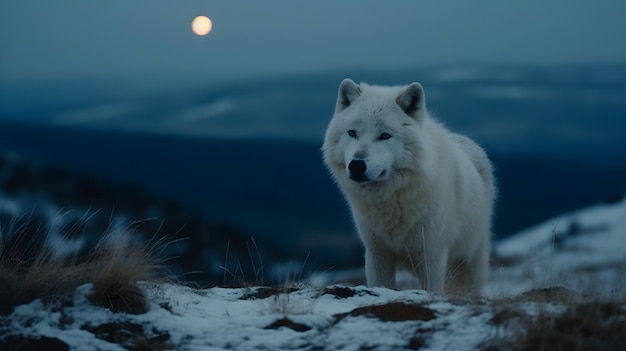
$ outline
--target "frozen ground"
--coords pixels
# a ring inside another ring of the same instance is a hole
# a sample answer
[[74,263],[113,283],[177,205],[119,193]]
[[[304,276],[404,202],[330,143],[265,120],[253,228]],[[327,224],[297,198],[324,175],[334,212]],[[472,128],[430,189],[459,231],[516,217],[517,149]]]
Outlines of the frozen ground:
[[599,205],[552,219],[495,245],[495,267],[483,298],[473,300],[432,295],[418,289],[398,290],[333,284],[333,280],[358,281],[361,272],[328,272],[315,277],[308,283],[294,283],[282,288],[253,287],[196,289],[173,284],[139,283],[149,299],[149,311],[142,314],[115,313],[106,308],[94,306],[86,297],[92,288],[91,284],[82,285],[76,291],[73,302],[53,309],[38,300],[16,307],[12,314],[0,317],[0,350],[27,349],[72,350],[373,350],[419,349],[424,350],[477,350],[500,345],[497,349],[507,349],[505,340],[516,339],[524,321],[540,319],[543,314],[558,315],[577,302],[601,299],[619,304],[612,321],[626,319],[625,272],[626,244],[626,200],[619,203]]

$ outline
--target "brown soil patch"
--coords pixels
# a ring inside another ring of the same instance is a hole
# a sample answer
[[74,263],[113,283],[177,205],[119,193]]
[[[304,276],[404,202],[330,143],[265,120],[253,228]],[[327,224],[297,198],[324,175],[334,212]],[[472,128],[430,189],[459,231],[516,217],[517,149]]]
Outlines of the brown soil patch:
[[270,325],[264,328],[267,329],[278,329],[282,327],[286,327],[299,332],[304,332],[312,329],[312,328],[306,325],[294,322],[289,319],[285,317],[276,321]]
[[374,317],[384,321],[392,322],[416,320],[424,321],[428,321],[435,318],[435,311],[433,310],[418,304],[410,304],[398,302],[381,305],[368,306],[355,309],[350,312],[336,315],[334,324],[349,316],[365,316]]

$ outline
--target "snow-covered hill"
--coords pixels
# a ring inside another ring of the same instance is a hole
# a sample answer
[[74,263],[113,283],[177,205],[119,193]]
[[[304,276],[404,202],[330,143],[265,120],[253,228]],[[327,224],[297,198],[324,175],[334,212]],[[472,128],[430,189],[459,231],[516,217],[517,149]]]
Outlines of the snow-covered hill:
[[518,293],[532,288],[543,287],[548,285],[561,284],[587,294],[626,299],[626,199],[617,200],[613,203],[598,205],[556,217],[499,242],[495,246],[494,270],[487,290],[491,293]]
[[[594,349],[621,350],[626,347],[626,295],[625,291],[626,223],[626,200],[603,204],[554,218],[495,245],[495,267],[484,297],[479,299],[438,296],[419,290],[393,290],[341,284],[316,287],[306,283],[288,283],[279,288],[256,287],[195,289],[174,284],[138,282],[148,301],[148,312],[136,314],[115,312],[92,304],[93,284],[83,284],[77,288],[71,301],[55,308],[38,300],[16,307],[11,314],[0,316],[0,350],[26,349],[71,350],[348,350],[475,350]],[[316,277],[317,284],[334,279],[358,279],[358,274],[342,276],[341,272],[327,272]]]

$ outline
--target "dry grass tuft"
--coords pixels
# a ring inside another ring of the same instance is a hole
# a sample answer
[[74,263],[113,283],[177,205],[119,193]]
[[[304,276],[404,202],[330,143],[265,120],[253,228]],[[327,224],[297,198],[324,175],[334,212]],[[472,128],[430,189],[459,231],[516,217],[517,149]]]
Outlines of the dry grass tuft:
[[[104,235],[96,247],[83,256],[60,257],[53,254],[52,250],[42,246],[36,251],[25,254],[23,250],[16,250],[14,246],[10,247],[0,236],[0,314],[10,314],[15,306],[39,299],[55,308],[72,304],[74,292],[79,285],[93,283],[93,290],[88,298],[94,304],[109,308],[116,312],[142,313],[147,311],[147,301],[142,291],[135,285],[138,280],[154,280],[161,276],[163,270],[157,257],[167,244],[162,240],[146,244],[132,244],[128,233]],[[27,234],[16,233],[18,242],[34,241],[33,237],[27,238]],[[32,249],[27,244],[19,247]]]
[[592,350],[626,350],[626,311],[622,304],[610,302],[595,302],[582,304],[568,309],[559,316],[554,317],[546,314],[540,315],[528,330],[520,345],[520,350],[569,350],[573,351]]
[[484,349],[489,350],[512,350],[516,351],[545,350],[566,350],[570,351],[595,350],[626,350],[626,303],[601,301],[588,301],[586,302],[568,304],[562,312],[541,311],[535,317],[522,310],[504,308],[497,312],[491,320],[493,324],[502,326],[513,332],[510,336],[491,343]]
[[99,245],[92,252],[91,265],[95,266],[90,280],[93,284],[93,291],[88,297],[90,301],[96,305],[108,308],[115,312],[124,312],[138,314],[147,312],[148,308],[146,298],[142,290],[135,285],[138,280],[149,280],[157,278],[160,266],[154,252],[154,247],[143,245],[132,245],[127,237],[119,238],[113,246]]

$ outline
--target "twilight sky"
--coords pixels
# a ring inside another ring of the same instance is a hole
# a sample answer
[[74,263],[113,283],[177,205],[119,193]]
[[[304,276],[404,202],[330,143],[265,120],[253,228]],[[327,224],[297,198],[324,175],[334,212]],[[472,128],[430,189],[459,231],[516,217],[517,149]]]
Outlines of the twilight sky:
[[[470,1],[407,1],[328,0],[314,1],[282,0],[267,1],[135,0],[98,1],[80,0],[1,0],[0,5],[0,83],[29,82],[40,80],[115,77],[146,77],[196,76],[215,80],[355,68],[411,67],[444,63],[563,63],[626,62],[626,0],[575,1],[559,0],[502,1],[498,0]],[[190,29],[191,19],[200,13],[212,17],[214,30],[206,37],[195,36]]]

